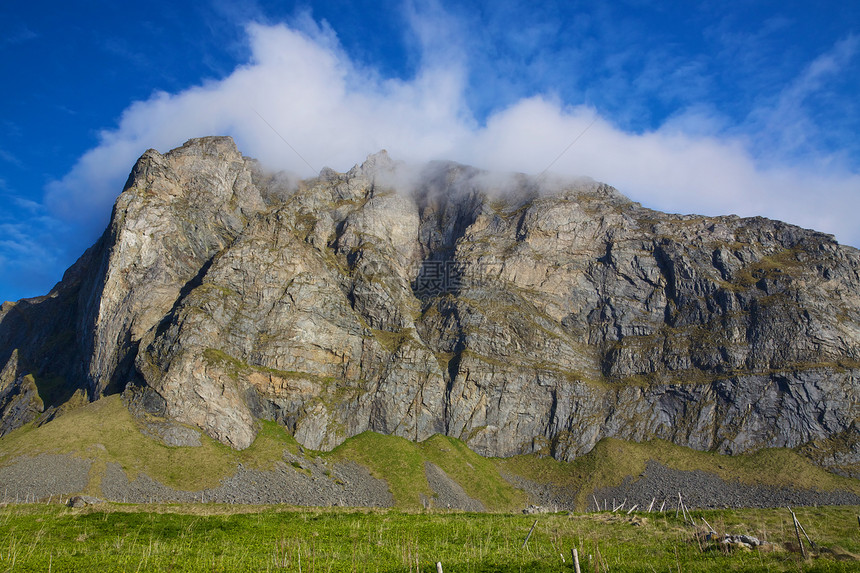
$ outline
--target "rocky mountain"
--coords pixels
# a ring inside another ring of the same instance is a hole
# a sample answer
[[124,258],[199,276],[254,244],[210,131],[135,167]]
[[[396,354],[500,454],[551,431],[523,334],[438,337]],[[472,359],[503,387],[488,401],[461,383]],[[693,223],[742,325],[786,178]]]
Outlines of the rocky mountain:
[[278,420],[307,448],[326,450],[367,429],[420,441],[438,432],[463,439],[480,454],[502,456],[538,451],[566,461],[587,452],[605,435],[637,441],[658,437],[702,450],[736,454],[768,446],[795,447],[823,466],[860,476],[860,253],[827,235],[766,219],[669,215],[643,208],[606,185],[590,181],[549,182],[525,176],[497,176],[452,163],[435,163],[411,172],[381,152],[343,174],[325,168],[316,179],[297,182],[269,173],[240,153],[230,138],[195,139],[164,155],[150,149],[139,159],[116,203],[108,229],[46,296],[4,304],[0,310],[0,433],[33,421],[44,422],[83,402],[118,393],[144,424],[168,443],[192,443],[198,430],[239,450],[253,443],[260,419]]

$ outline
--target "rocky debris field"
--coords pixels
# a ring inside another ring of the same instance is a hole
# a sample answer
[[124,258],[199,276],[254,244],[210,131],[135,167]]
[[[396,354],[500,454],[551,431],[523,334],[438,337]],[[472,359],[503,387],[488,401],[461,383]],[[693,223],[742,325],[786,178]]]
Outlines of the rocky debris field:
[[53,496],[66,495],[84,490],[88,483],[92,461],[69,455],[41,454],[36,456],[25,456],[20,458],[13,464],[0,467],[0,490],[2,502],[8,503],[47,499]]
[[[726,481],[714,474],[698,470],[685,471],[669,468],[652,460],[638,479],[626,478],[620,486],[597,490],[589,496],[587,510],[611,510],[623,503],[623,507],[618,511],[628,511],[635,505],[639,511],[647,511],[653,499],[653,510],[677,507],[679,492],[687,508],[755,508],[797,506],[842,505],[860,505],[860,496],[846,491],[826,491],[771,487]],[[540,484],[515,476],[504,476],[514,485],[527,491],[539,506],[557,511],[574,508],[577,491],[552,485]]]
[[[131,480],[117,463],[107,463],[101,477],[97,495],[107,501],[136,503],[175,502],[194,503],[281,504],[304,506],[390,507],[395,504],[386,482],[373,477],[366,468],[353,462],[330,463],[288,455],[271,470],[261,470],[239,466],[235,474],[222,480],[219,486],[198,491],[186,491],[170,488],[141,473]],[[676,508],[679,492],[688,508],[722,508],[839,505],[860,505],[860,496],[844,491],[826,491],[779,488],[728,482],[708,472],[675,470],[650,461],[645,472],[637,479],[627,479],[620,486],[598,490],[590,496],[588,510],[593,511],[597,499],[603,509],[610,509],[623,503],[624,512],[634,506],[645,512],[654,499],[653,510]],[[69,455],[44,454],[33,457],[23,457],[0,469],[0,489],[3,503],[20,503],[68,497],[86,490],[94,462]],[[423,499],[427,508],[485,511],[481,502],[468,496],[460,485],[434,464],[427,462],[424,467],[428,482],[435,494],[432,499]],[[576,490],[543,484],[506,474],[506,479],[529,494],[533,503],[541,511],[575,510]]]
[[485,508],[481,502],[472,498],[466,493],[461,485],[449,477],[441,468],[430,462],[425,462],[425,473],[429,485],[436,495],[433,500],[427,500],[426,505],[441,509],[460,509],[468,511],[485,511]]
[[807,506],[830,505],[860,505],[860,496],[844,491],[828,491],[779,488],[725,481],[714,474],[701,471],[683,471],[672,469],[653,461],[648,463],[644,474],[637,480],[628,479],[620,486],[597,491],[593,495],[602,505],[606,499],[610,504],[614,498],[618,505],[626,500],[625,509],[637,505],[645,511],[654,498],[657,508],[666,500],[666,507],[676,507],[679,493],[688,508],[717,508]]
[[[197,491],[186,491],[170,488],[141,473],[131,480],[117,463],[108,463],[100,480],[100,498],[110,501],[137,503],[168,502],[238,503],[243,504],[284,504],[306,506],[340,506],[385,507],[393,505],[394,501],[385,482],[372,477],[366,468],[352,462],[329,464],[288,456],[285,462],[277,462],[274,469],[266,471],[239,466],[235,474],[222,480],[220,486]],[[0,486],[4,493],[4,502],[46,499],[50,496],[68,496],[82,491],[87,487],[89,470],[92,462],[67,455],[41,455],[34,457],[24,457],[12,464],[0,469]]]
[[551,512],[574,509],[576,505],[575,499],[578,491],[572,488],[560,487],[556,485],[539,483],[519,476],[503,473],[503,477],[515,487],[527,492],[533,503],[524,509],[528,513],[538,513]]

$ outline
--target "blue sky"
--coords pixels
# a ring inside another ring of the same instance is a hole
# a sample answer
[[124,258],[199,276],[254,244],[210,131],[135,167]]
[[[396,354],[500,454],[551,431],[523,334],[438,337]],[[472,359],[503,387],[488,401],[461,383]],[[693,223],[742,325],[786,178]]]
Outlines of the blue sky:
[[[315,170],[326,165],[344,171],[381,148],[404,160],[451,159],[487,168],[538,173],[548,167],[562,175],[586,175],[609,183],[644,205],[666,211],[769,216],[835,234],[840,242],[860,246],[860,97],[860,6],[850,2],[582,2],[457,2],[437,1],[227,2],[172,3],[155,0],[146,3],[86,2],[75,4],[52,2],[6,3],[0,9],[0,72],[5,79],[0,103],[0,301],[47,293],[63,272],[101,233],[134,160],[150,146],[165,152],[194,136],[232,134],[243,152],[271,166],[307,176],[313,173],[265,123],[273,125]],[[557,162],[551,161],[576,140]]]

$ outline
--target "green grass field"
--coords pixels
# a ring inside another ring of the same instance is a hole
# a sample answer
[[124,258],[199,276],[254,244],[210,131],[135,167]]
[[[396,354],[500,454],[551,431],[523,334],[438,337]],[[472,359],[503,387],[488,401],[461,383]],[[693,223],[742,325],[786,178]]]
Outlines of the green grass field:
[[[505,571],[573,571],[570,549],[577,548],[583,572],[675,571],[860,571],[860,533],[857,507],[797,509],[797,516],[817,546],[805,559],[799,554],[788,510],[693,511],[693,518],[700,524],[703,517],[720,533],[747,533],[772,542],[765,548],[728,550],[701,537],[706,528],[693,528],[672,513],[620,515],[612,513],[527,515],[353,510],[298,510],[273,507],[246,507],[201,505],[145,506],[110,504],[77,510],[55,505],[19,505],[0,508],[0,571],[171,571],[434,572],[438,560],[446,573]],[[536,519],[536,527],[524,550],[522,544]]]
[[[365,431],[329,452],[304,451],[305,458],[357,462],[388,484],[397,509],[299,509],[276,506],[105,504],[78,509],[42,504],[0,506],[0,571],[159,571],[436,572],[435,562],[441,562],[446,573],[497,571],[573,571],[570,549],[577,548],[582,572],[781,571],[860,571],[860,507],[800,508],[796,513],[817,546],[805,559],[800,555],[790,514],[786,509],[694,511],[695,528],[671,512],[627,515],[604,513],[526,516],[518,513],[530,500],[502,477],[510,473],[577,492],[580,509],[586,508],[590,492],[640,474],[649,459],[679,470],[704,470],[739,483],[860,492],[860,482],[827,473],[796,452],[782,448],[733,457],[695,451],[658,440],[640,444],[605,438],[588,454],[570,463],[533,455],[502,459],[482,458],[458,439],[437,435],[419,443]],[[116,396],[74,410],[41,427],[29,425],[0,439],[0,466],[14,462],[18,456],[42,452],[65,453],[95,460],[85,492],[99,497],[101,474],[107,462],[119,463],[132,479],[140,471],[171,487],[194,491],[213,486],[236,471],[237,465],[267,470],[287,452],[300,453],[299,445],[280,425],[263,421],[255,444],[239,453],[204,436],[199,447],[172,447],[145,435]],[[479,514],[422,510],[421,497],[433,498],[425,473],[425,461],[436,464],[490,511]],[[706,539],[703,518],[721,534],[749,534],[772,543],[765,548],[731,550]],[[523,542],[536,519],[535,530],[524,549]]]

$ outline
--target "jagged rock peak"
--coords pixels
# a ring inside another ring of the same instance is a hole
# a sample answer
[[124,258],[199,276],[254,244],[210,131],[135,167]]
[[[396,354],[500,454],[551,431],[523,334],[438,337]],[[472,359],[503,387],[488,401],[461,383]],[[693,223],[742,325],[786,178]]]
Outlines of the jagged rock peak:
[[182,146],[168,152],[175,155],[186,155],[209,156],[220,158],[242,156],[232,137],[228,136],[207,136],[209,137],[194,138],[185,142]]
[[377,172],[382,171],[389,171],[395,168],[396,164],[394,160],[389,155],[387,151],[384,149],[369,155],[360,167],[360,171],[366,175],[371,176]]
[[172,149],[163,155],[155,149],[151,148],[145,151],[143,155],[139,158],[138,163],[144,163],[152,161],[162,162],[164,155],[177,157],[182,156],[212,157],[219,159],[234,159],[242,155],[231,136],[210,136],[187,140],[182,146]]
[[351,179],[362,177],[372,180],[375,175],[381,172],[391,171],[395,170],[398,164],[390,158],[386,150],[383,149],[378,152],[368,155],[364,162],[354,165],[347,173],[341,173],[329,167],[325,167],[320,171],[319,178],[324,181],[331,181],[344,178]]

